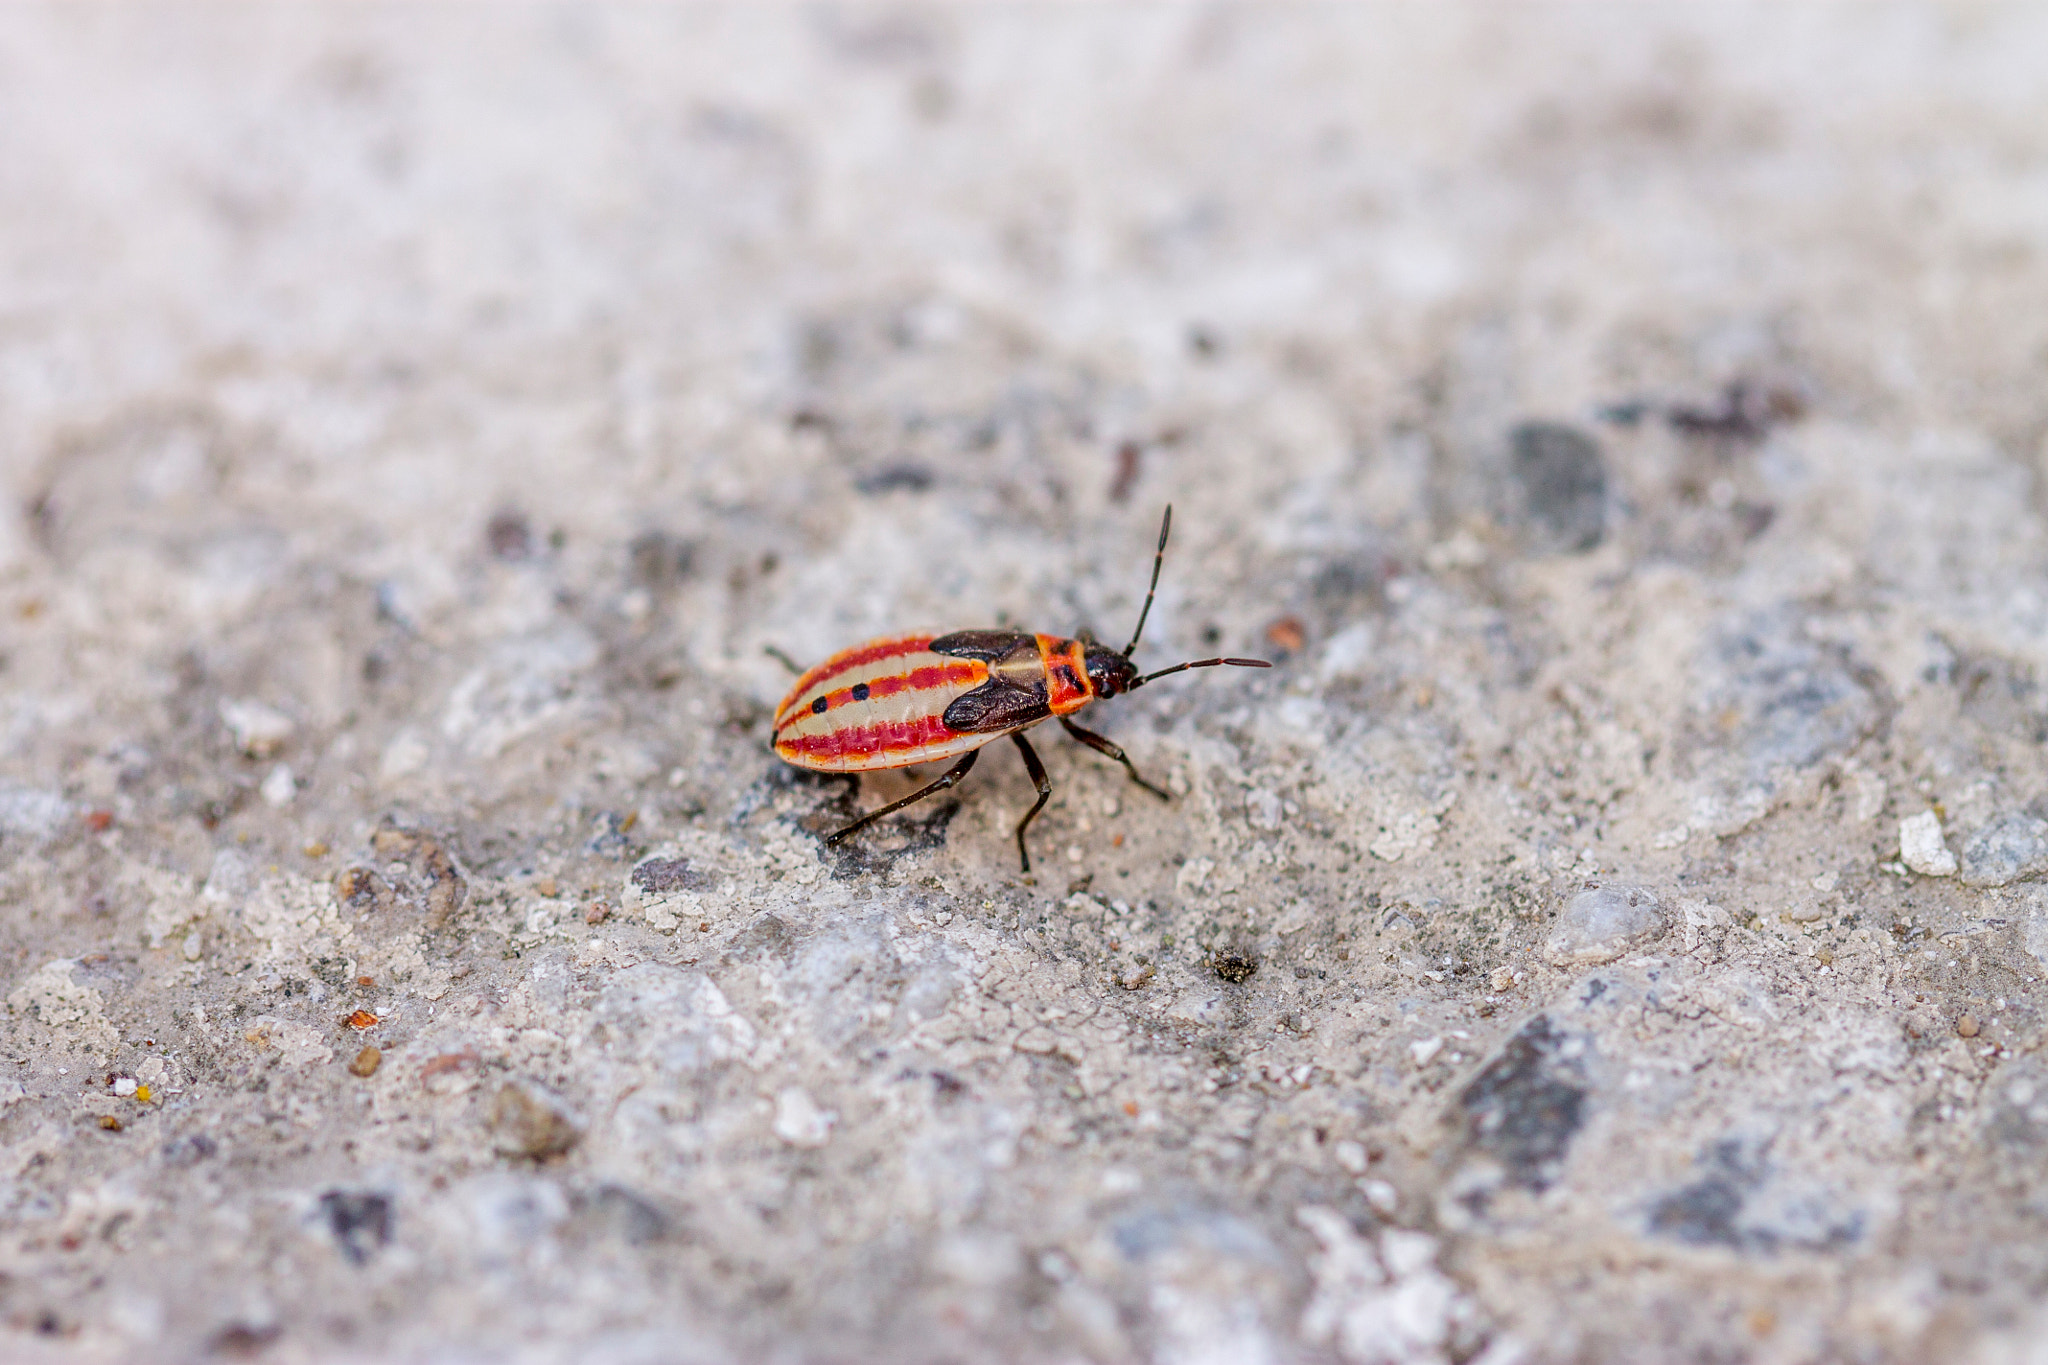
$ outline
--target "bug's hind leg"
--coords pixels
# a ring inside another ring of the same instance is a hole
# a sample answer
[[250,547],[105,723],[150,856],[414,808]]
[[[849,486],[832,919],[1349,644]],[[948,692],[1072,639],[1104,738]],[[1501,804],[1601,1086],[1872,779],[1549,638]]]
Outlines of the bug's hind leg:
[[937,792],[955,786],[972,767],[979,755],[980,749],[968,752],[956,765],[934,781],[910,795],[871,812],[822,840],[826,846],[834,845],[871,823]]
[[1026,829],[1046,804],[1051,794],[1051,784],[1042,763],[1026,739],[1021,730],[1010,735],[1019,749],[1028,773],[1037,788],[1037,800],[1015,829],[1023,872],[1028,874],[1031,868],[1025,840]]
[[1145,780],[1137,771],[1121,747],[1106,738],[1082,728],[1063,716],[1059,721],[1073,738],[1109,758],[1122,764],[1135,783],[1163,800],[1170,800],[1172,796],[1166,791]]

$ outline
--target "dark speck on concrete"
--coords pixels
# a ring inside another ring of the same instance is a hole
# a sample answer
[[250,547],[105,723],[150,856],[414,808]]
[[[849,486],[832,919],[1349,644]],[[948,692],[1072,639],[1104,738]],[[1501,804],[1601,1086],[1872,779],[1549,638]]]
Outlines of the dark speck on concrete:
[[507,510],[496,513],[490,520],[486,529],[486,540],[491,556],[502,561],[513,562],[529,559],[533,552],[533,538],[527,519],[518,511]]
[[671,1221],[662,1210],[644,1197],[621,1185],[605,1184],[595,1191],[581,1211],[584,1221],[593,1231],[631,1246],[647,1246],[663,1240],[671,1234]]
[[921,464],[901,462],[885,465],[857,479],[855,487],[862,493],[871,496],[895,492],[922,492],[930,488],[935,480],[932,472]]
[[693,871],[688,858],[657,858],[649,858],[634,868],[631,877],[632,883],[645,893],[657,894],[678,890],[702,890],[710,886],[712,880],[704,874]]
[[354,1264],[362,1264],[391,1240],[393,1212],[390,1200],[380,1192],[336,1190],[325,1191],[320,1197],[319,1208],[329,1229],[346,1257]]
[[632,850],[632,843],[627,832],[630,827],[626,819],[614,812],[606,812],[597,817],[592,836],[585,845],[587,852],[600,856],[624,859]]
[[1250,979],[1260,965],[1256,956],[1237,950],[1227,950],[1217,954],[1213,961],[1213,970],[1220,979],[1233,984],[1240,984]]
[[1719,1244],[1733,1246],[1741,1243],[1734,1224],[1745,1197],[1745,1191],[1727,1177],[1717,1173],[1660,1199],[1652,1208],[1649,1220],[1651,1232],[1694,1245]]
[[629,577],[639,586],[657,591],[671,588],[691,575],[695,560],[695,548],[692,543],[663,531],[651,530],[637,535],[628,546]]
[[203,1133],[193,1133],[173,1138],[165,1142],[160,1150],[161,1158],[166,1165],[177,1168],[189,1168],[216,1154],[217,1145],[211,1137]]

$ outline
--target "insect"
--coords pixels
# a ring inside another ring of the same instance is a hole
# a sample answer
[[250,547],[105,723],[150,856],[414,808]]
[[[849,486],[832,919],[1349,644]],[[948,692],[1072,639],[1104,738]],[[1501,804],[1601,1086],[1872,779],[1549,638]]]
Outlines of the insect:
[[775,712],[773,744],[778,755],[790,764],[815,771],[857,774],[959,757],[959,761],[934,782],[853,822],[823,841],[835,845],[873,822],[960,782],[973,766],[982,747],[1007,734],[1018,747],[1038,798],[1015,829],[1023,872],[1031,870],[1025,831],[1050,798],[1051,784],[1024,731],[1054,717],[1073,738],[1122,765],[1135,783],[1164,800],[1169,793],[1144,779],[1119,745],[1074,723],[1069,715],[1094,701],[1117,696],[1175,672],[1217,666],[1271,668],[1269,661],[1228,657],[1189,661],[1142,676],[1131,660],[1153,603],[1172,520],[1169,506],[1162,521],[1150,585],[1129,645],[1117,652],[1087,637],[1072,638],[1005,630],[965,630],[943,635],[913,634],[880,638],[839,653],[803,673]]

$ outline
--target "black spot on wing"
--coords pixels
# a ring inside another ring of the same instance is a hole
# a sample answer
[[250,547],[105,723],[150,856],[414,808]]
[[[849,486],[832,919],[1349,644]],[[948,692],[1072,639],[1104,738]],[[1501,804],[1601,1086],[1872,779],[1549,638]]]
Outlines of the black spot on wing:
[[995,678],[955,699],[943,714],[942,721],[949,729],[963,733],[1000,733],[1047,718],[1050,712],[1043,689],[1023,687],[1000,678]]
[[936,653],[991,662],[1005,657],[1023,642],[1031,642],[1030,636],[1014,631],[982,630],[965,630],[938,637],[931,641],[929,648]]

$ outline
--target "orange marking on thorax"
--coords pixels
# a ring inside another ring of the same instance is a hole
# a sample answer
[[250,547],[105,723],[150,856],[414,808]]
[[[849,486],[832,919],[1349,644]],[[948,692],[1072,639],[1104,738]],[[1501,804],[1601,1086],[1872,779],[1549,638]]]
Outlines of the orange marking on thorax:
[[1081,642],[1040,634],[1035,637],[1046,673],[1048,706],[1053,715],[1063,715],[1079,709],[1094,699],[1085,668],[1085,650]]

